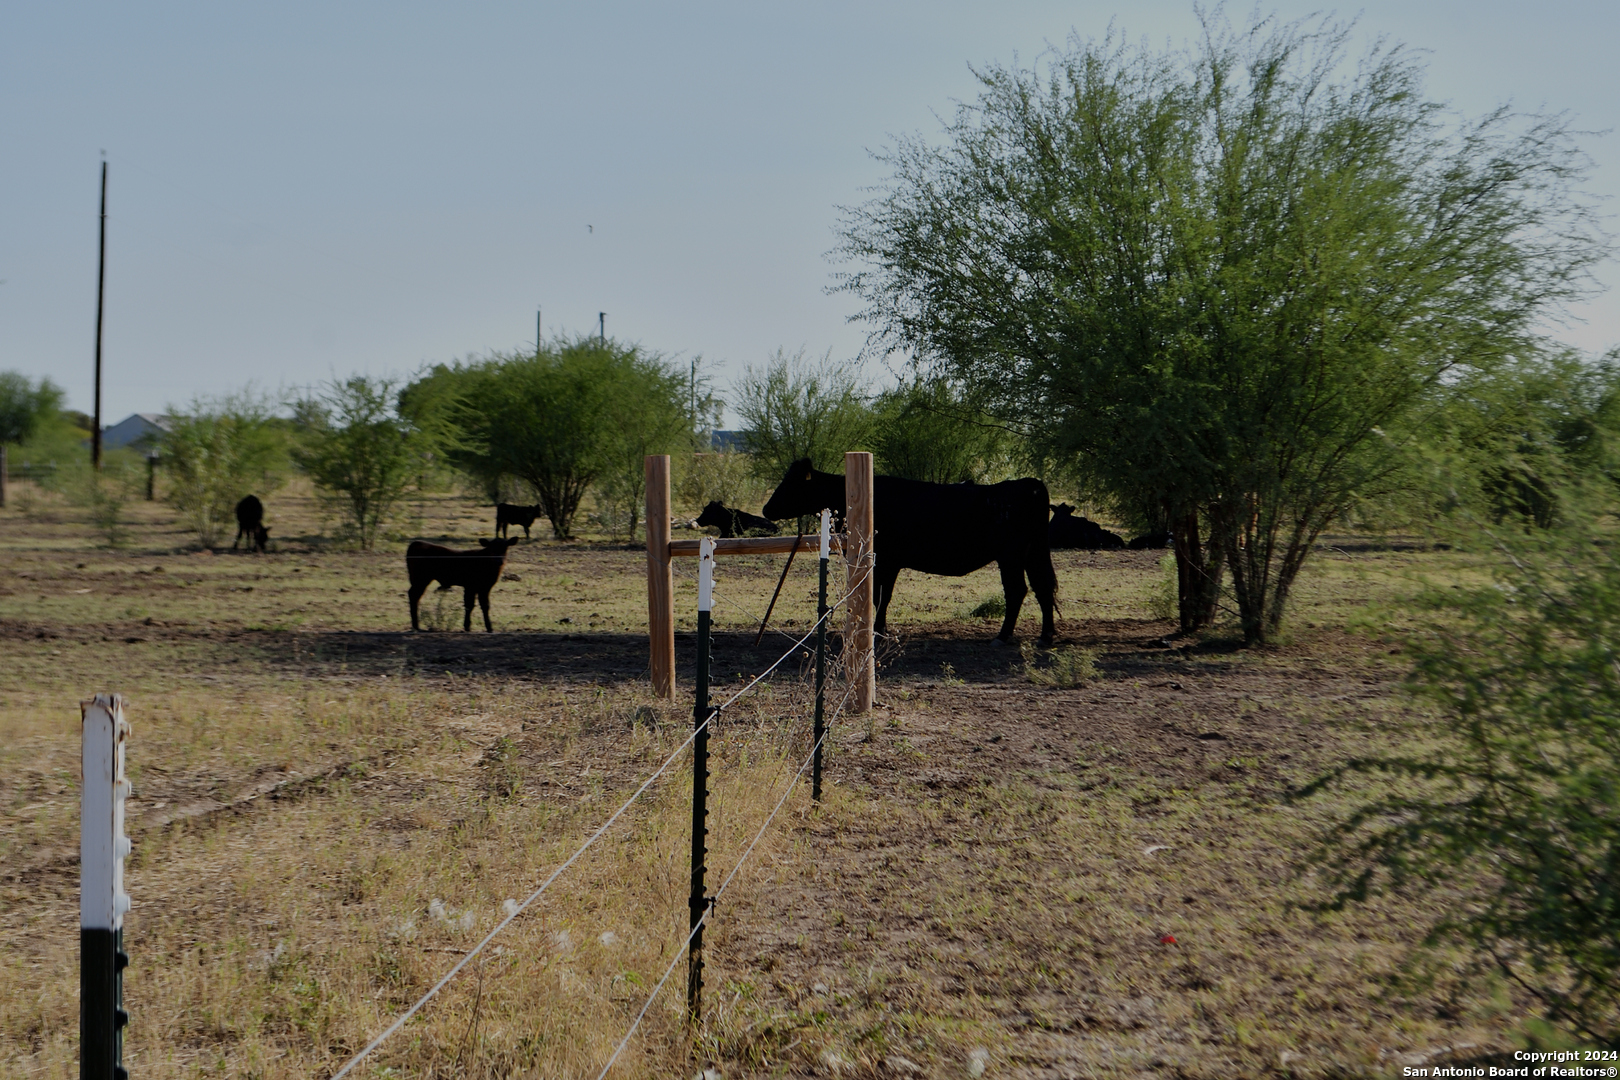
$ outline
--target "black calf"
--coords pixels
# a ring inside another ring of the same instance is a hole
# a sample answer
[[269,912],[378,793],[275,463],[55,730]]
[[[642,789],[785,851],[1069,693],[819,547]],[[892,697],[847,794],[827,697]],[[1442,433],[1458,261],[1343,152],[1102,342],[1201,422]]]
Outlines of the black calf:
[[696,519],[698,526],[718,528],[722,538],[732,538],[746,534],[778,536],[779,531],[773,522],[766,518],[724,506],[720,500],[710,502]]
[[470,620],[475,600],[480,604],[487,633],[492,631],[489,609],[489,594],[494,584],[499,580],[509,548],[520,542],[517,538],[480,540],[481,548],[474,550],[455,550],[421,541],[412,541],[405,554],[410,585],[408,593],[413,630],[419,630],[419,601],[430,583],[439,581],[441,592],[460,585],[464,591],[464,631],[470,631]]
[[1075,507],[1065,504],[1051,506],[1053,516],[1048,526],[1049,546],[1054,549],[1115,550],[1126,547],[1125,542],[1120,536],[1081,516],[1075,516]]
[[498,537],[505,537],[509,526],[513,525],[522,526],[527,539],[530,535],[530,527],[543,510],[538,504],[529,506],[500,503],[495,506],[497,511],[495,531]]
[[234,551],[245,535],[249,538],[250,547],[254,548],[261,553],[265,552],[269,530],[263,526],[264,506],[256,496],[249,494],[236,504],[235,515],[239,524],[239,529],[231,547]]

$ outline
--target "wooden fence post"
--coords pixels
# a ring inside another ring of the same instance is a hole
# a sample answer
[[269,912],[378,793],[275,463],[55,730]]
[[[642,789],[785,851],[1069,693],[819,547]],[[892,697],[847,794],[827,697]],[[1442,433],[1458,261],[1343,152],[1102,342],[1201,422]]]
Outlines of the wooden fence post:
[[847,452],[845,456],[846,516],[845,558],[846,562],[846,590],[850,593],[845,642],[846,677],[852,681],[851,711],[859,714],[871,709],[875,696],[875,669],[873,641],[875,571],[873,489],[873,455],[866,452]]
[[670,457],[666,455],[648,455],[645,460],[647,563],[650,658],[651,680],[655,696],[668,699],[674,695],[674,630],[670,550]]

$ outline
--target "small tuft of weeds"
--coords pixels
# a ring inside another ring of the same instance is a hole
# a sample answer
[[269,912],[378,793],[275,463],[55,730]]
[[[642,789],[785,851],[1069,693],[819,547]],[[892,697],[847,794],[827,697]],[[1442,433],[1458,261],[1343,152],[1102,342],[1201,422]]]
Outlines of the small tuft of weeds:
[[1161,558],[1158,577],[1149,584],[1148,609],[1152,618],[1160,620],[1178,619],[1179,615],[1179,590],[1177,568],[1174,555],[1168,553]]
[[1026,642],[1020,645],[1024,676],[1029,682],[1048,687],[1071,688],[1095,681],[1099,678],[1095,653],[1090,650],[1073,647],[1066,647],[1050,650],[1043,658],[1033,644]]
[[1006,613],[1005,596],[998,594],[985,599],[969,611],[969,617],[986,620],[1003,618]]

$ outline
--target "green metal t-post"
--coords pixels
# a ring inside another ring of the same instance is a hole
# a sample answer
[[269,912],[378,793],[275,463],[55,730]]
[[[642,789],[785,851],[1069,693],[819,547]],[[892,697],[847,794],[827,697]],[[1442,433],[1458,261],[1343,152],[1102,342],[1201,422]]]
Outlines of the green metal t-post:
[[715,545],[713,539],[705,537],[701,542],[699,563],[698,646],[694,723],[693,792],[691,842],[691,889],[689,897],[688,1015],[693,1024],[701,1021],[702,1001],[702,961],[703,920],[712,902],[706,895],[706,836],[709,722],[712,716],[709,699],[711,619]]

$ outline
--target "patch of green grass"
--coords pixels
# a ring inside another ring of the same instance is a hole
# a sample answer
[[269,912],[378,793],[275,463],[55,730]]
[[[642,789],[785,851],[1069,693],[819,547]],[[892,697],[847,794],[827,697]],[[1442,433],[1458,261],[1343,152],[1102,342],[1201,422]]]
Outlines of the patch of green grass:
[[1057,688],[1072,688],[1096,681],[1100,677],[1096,662],[1096,655],[1092,650],[1075,647],[1060,647],[1046,652],[1044,656],[1028,641],[1020,645],[1025,680],[1038,685]]
[[1005,618],[1006,612],[1005,597],[1001,594],[996,594],[982,600],[968,612],[970,618],[989,620]]

